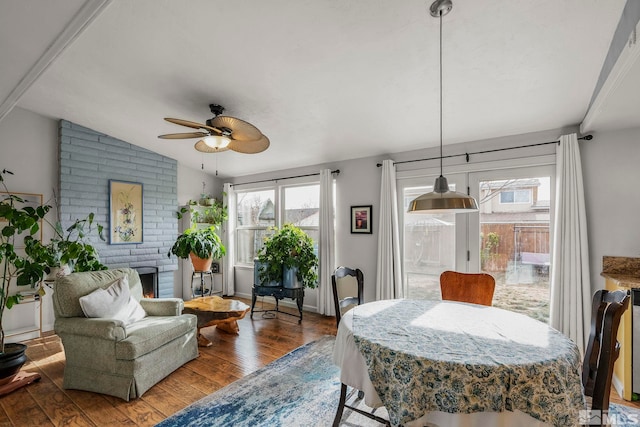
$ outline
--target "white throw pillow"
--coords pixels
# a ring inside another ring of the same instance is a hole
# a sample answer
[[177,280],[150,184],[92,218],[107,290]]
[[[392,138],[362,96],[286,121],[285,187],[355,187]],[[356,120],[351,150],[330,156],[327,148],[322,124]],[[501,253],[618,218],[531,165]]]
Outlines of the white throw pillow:
[[106,289],[98,289],[78,300],[86,317],[97,318],[111,318],[121,320],[127,325],[145,317],[146,313],[138,301],[130,295],[128,278],[125,276],[115,281]]
[[127,304],[117,313],[113,317],[113,318],[121,320],[127,325],[141,320],[146,316],[146,312],[137,300],[131,296],[130,296]]
[[127,304],[130,297],[130,293],[128,283],[128,279],[126,276],[118,279],[105,289],[97,289],[91,293],[78,299],[86,317],[103,318],[111,317],[120,311]]

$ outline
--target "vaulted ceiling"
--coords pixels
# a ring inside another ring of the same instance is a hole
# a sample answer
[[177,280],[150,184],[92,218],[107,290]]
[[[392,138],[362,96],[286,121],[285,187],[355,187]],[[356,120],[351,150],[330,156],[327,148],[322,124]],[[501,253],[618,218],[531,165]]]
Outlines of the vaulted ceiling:
[[[6,118],[14,105],[56,119],[62,118],[165,155],[193,168],[218,169],[221,176],[234,176],[429,147],[439,145],[438,21],[429,15],[430,0],[273,0],[269,1],[175,0],[66,0],[60,3],[44,0],[0,1],[0,117]],[[454,0],[453,12],[443,18],[443,120],[445,144],[526,133],[580,124],[584,119],[614,33],[626,1],[622,0]],[[222,104],[227,114],[255,124],[272,142],[268,151],[252,155],[229,152],[203,155],[192,147],[197,140],[160,140],[157,135],[189,130],[163,121],[164,116],[202,122],[211,117],[209,103]]]

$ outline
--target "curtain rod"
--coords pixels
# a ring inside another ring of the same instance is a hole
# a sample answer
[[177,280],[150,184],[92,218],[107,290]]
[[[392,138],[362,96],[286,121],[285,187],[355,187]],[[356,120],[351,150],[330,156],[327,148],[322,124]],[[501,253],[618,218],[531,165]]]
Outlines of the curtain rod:
[[[558,144],[561,142],[557,140],[556,141],[552,141],[512,147],[488,150],[481,151],[468,153],[456,154],[451,155],[434,157],[394,162],[394,165],[400,164],[417,162],[431,160],[436,160],[440,159],[457,157],[466,156],[466,162],[468,163],[470,160],[470,155],[480,154],[517,149],[546,145],[551,144]],[[579,140],[590,140],[594,137],[591,135],[586,135],[584,136],[577,139]],[[376,167],[380,167],[383,165],[381,163],[377,163]]]
[[[312,173],[310,174],[299,175],[293,176],[285,177],[269,179],[253,181],[249,182],[239,183],[235,184],[231,184],[232,187],[237,185],[241,185],[258,183],[276,181],[290,179],[299,178],[303,177],[316,176],[320,175],[320,173]],[[332,174],[339,174],[340,170],[338,169],[336,170],[331,171]]]

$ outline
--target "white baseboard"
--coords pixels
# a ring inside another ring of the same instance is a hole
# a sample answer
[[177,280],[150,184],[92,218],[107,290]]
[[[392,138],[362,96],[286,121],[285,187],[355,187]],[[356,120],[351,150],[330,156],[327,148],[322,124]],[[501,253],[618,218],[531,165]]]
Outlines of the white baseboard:
[[612,377],[612,384],[615,389],[619,395],[619,396],[622,400],[624,390],[623,383],[614,374]]
[[[297,304],[292,300],[287,298],[280,300],[279,305],[283,306],[297,309]],[[263,301],[271,303],[275,303],[274,297],[268,296],[258,296],[256,302],[256,307],[261,300],[261,298],[268,298]],[[251,300],[253,295],[244,293],[237,292],[233,295],[236,297],[245,298]],[[303,311],[307,311],[317,313],[318,311],[316,306],[309,306],[303,304]]]

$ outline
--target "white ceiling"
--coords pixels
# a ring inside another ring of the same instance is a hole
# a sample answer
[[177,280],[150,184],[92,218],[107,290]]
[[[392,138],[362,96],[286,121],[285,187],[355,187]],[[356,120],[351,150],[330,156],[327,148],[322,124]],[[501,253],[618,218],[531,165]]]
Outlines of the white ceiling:
[[[220,176],[237,176],[360,157],[438,146],[438,20],[429,15],[430,0],[273,0],[269,1],[175,0],[69,0],[53,2],[46,0],[0,0],[0,118],[15,105],[55,119],[65,119],[173,158],[190,167],[199,169],[202,161],[208,173],[218,169]],[[444,144],[526,133],[580,124],[583,120],[623,8],[625,0],[454,0],[454,10],[443,19]],[[227,114],[252,123],[272,140],[267,152],[251,155],[230,152],[203,155],[192,148],[196,140],[158,140],[157,135],[189,130],[163,121],[164,116],[202,122],[211,117],[208,103],[225,105]]]

